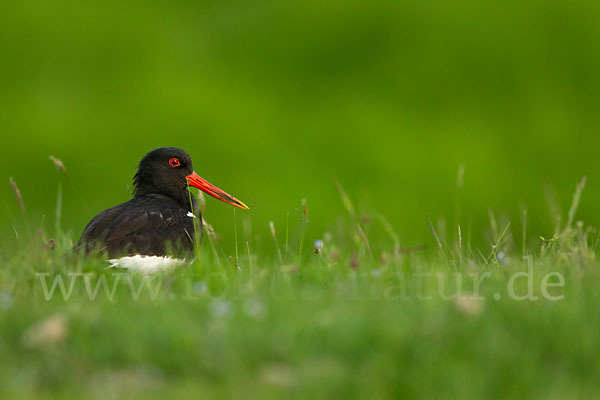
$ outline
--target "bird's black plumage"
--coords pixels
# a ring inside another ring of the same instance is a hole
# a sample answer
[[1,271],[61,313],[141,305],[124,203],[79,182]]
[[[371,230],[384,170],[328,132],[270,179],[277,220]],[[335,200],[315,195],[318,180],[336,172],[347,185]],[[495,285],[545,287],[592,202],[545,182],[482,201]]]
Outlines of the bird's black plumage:
[[[195,239],[195,233],[202,235],[201,215],[196,205],[196,201],[188,190],[186,177],[194,173],[191,158],[185,151],[175,148],[160,148],[150,152],[142,159],[134,178],[134,196],[131,200],[101,212],[88,223],[76,247],[83,249],[88,253],[95,250],[105,253],[110,257],[139,254],[161,256],[168,255],[183,256],[193,250]],[[194,227],[194,216],[199,223]]]

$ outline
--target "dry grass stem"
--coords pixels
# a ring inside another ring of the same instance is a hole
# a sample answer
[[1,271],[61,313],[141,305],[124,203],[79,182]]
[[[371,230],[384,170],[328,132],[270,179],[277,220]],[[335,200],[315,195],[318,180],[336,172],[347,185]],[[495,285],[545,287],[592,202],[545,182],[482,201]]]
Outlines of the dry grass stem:
[[25,206],[19,189],[16,183],[12,177],[9,177],[9,182],[12,188],[16,198],[18,204],[24,215],[25,213]]

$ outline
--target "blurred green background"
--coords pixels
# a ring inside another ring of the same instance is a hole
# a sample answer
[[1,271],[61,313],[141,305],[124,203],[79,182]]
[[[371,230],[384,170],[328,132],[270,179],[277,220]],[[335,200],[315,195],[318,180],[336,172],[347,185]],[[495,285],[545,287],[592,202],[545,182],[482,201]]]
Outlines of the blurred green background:
[[[600,142],[600,2],[543,0],[517,1],[270,1],[219,1],[135,2],[32,1],[4,3],[0,15],[0,124],[2,152],[0,164],[5,180],[0,192],[3,207],[0,237],[8,238],[23,222],[7,180],[12,175],[21,188],[30,222],[43,223],[52,233],[58,180],[63,180],[64,202],[62,226],[78,236],[92,215],[127,199],[127,187],[143,154],[154,148],[167,145],[184,148],[192,155],[197,173],[249,204],[252,211],[238,217],[251,219],[254,235],[268,235],[268,221],[273,220],[280,229],[303,197],[308,201],[313,238],[323,234],[345,212],[332,180],[338,180],[364,213],[380,212],[390,220],[405,245],[431,241],[426,218],[446,217],[448,225],[456,223],[456,198],[460,199],[462,224],[471,226],[474,240],[484,244],[489,208],[518,219],[519,209],[528,208],[530,233],[551,235],[554,223],[546,203],[555,196],[565,213],[576,183],[586,174],[589,178],[578,218],[597,225],[600,190],[597,159]],[[210,199],[206,216],[230,247],[233,237],[232,208]],[[47,156],[62,158],[71,175],[62,179]],[[464,187],[457,197],[457,170],[464,164]]]

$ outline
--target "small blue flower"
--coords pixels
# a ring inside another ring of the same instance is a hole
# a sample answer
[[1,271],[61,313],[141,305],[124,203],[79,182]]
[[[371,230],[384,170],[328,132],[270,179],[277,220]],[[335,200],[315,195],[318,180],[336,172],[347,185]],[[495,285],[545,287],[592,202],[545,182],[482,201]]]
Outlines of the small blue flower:
[[371,270],[371,273],[372,277],[377,278],[381,277],[381,271],[378,269],[375,269]]
[[215,299],[210,303],[209,308],[214,317],[226,317],[229,313],[231,308],[229,302],[223,300],[217,299]]
[[322,249],[324,244],[322,240],[316,240],[314,243],[315,250],[316,249]]
[[200,281],[198,281],[194,283],[193,287],[193,291],[197,294],[205,294],[207,291],[207,286],[204,282]]

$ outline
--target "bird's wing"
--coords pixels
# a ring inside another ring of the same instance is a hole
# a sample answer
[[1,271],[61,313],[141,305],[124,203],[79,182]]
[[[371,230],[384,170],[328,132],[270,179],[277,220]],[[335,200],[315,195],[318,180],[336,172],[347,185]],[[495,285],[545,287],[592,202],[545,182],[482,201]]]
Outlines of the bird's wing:
[[108,249],[109,254],[125,250],[141,251],[141,247],[150,246],[151,239],[149,232],[159,232],[162,242],[169,240],[176,242],[183,232],[178,232],[177,225],[182,223],[172,208],[144,207],[131,207],[127,202],[109,209],[95,216],[86,227],[76,247],[85,246],[86,253],[92,250],[104,251]]
[[122,209],[124,204],[107,209],[94,217],[86,226],[75,248],[76,249],[84,248],[87,253],[92,249],[94,244],[97,244],[98,240],[105,236],[109,225],[110,225],[119,214]]

